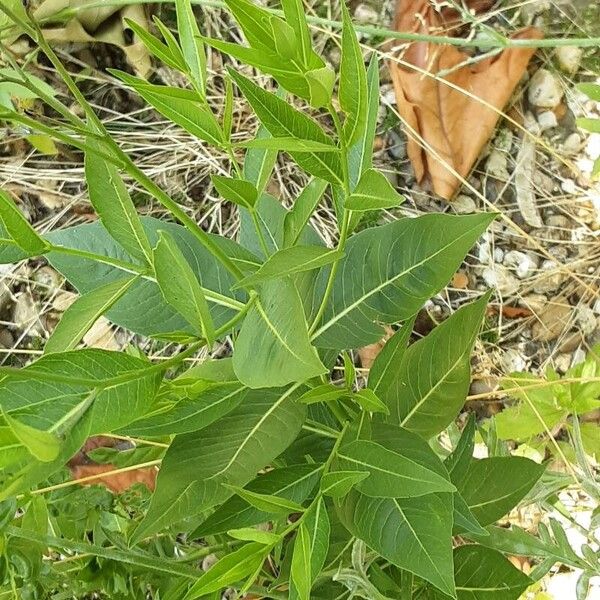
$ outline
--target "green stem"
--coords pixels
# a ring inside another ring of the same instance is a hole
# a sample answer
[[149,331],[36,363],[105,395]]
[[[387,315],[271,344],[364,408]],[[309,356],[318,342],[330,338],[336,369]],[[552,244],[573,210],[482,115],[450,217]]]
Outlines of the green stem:
[[412,600],[413,596],[413,586],[414,578],[413,573],[403,570],[401,574],[401,591],[400,600]]
[[[367,36],[382,39],[393,39],[406,42],[427,42],[464,47],[491,48],[552,48],[560,46],[597,47],[600,45],[600,38],[558,38],[536,39],[513,39],[500,37],[496,39],[478,38],[468,39],[445,36],[420,34],[396,31],[388,28],[366,25],[355,24],[354,28],[359,32]],[[110,6],[125,6],[135,4],[167,4],[172,3],[176,0],[98,0],[81,6],[62,10],[44,20],[44,22],[55,22],[66,21],[76,16],[79,10]],[[307,14],[306,18],[309,24],[339,30],[343,28],[343,23],[339,21]],[[213,8],[226,9],[226,3],[222,0],[191,0],[192,4]],[[266,8],[276,16],[284,16],[281,10]],[[4,10],[1,5],[0,10]]]

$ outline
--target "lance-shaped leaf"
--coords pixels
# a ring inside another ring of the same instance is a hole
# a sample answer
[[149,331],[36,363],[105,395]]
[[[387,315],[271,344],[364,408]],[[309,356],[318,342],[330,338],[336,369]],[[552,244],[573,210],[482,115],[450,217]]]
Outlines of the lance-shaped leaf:
[[[105,257],[116,265],[103,263],[90,258],[75,257],[57,252],[50,252],[48,258],[51,263],[82,295],[93,292],[100,287],[123,278],[132,259],[108,233],[100,222],[54,231],[48,235],[48,240],[54,244],[83,251]],[[203,247],[187,229],[176,224],[145,217],[141,219],[152,246],[158,242],[158,231],[167,231],[175,240],[195,273],[201,273],[205,294],[211,299],[210,310],[216,327],[220,327],[236,314],[228,302],[238,303],[238,309],[244,297],[242,293],[232,293],[230,287],[235,280],[212,254]],[[111,321],[137,333],[157,337],[168,336],[173,332],[182,332],[188,339],[197,332],[179,313],[166,302],[156,282],[145,278],[140,278],[134,282],[124,295],[106,314]],[[224,252],[243,269],[257,259],[232,240],[211,236]]]
[[281,279],[264,283],[259,298],[254,304],[245,319],[235,344],[233,359],[234,369],[239,380],[250,388],[271,387],[283,386],[293,382],[301,382],[325,373],[326,369],[320,360],[315,349],[310,343],[307,326],[301,299],[293,282],[288,279]]
[[62,352],[75,348],[79,342],[100,316],[110,309],[127,291],[136,279],[135,277],[129,277],[111,282],[77,298],[67,309],[46,343],[44,353]]
[[234,583],[238,582],[251,575],[261,566],[269,550],[261,543],[249,543],[223,557],[212,567],[200,577],[185,596],[183,600],[191,600],[202,597],[227,587]]
[[[274,495],[298,503],[304,502],[314,488],[322,466],[314,464],[304,464],[275,469],[257,477],[248,484],[245,489],[256,493]],[[217,508],[192,534],[192,538],[199,538],[224,532],[232,528],[247,527],[268,521],[270,517],[269,513],[260,510],[249,504],[239,496],[233,496]]]
[[244,541],[257,542],[264,545],[274,545],[281,541],[281,536],[267,531],[249,527],[250,528],[244,528],[234,529],[227,531],[227,535],[236,539]]
[[180,88],[150,84],[144,80],[120,71],[110,69],[110,72],[132,88],[161,114],[197,138],[219,147],[225,143],[223,132],[215,116],[207,106],[198,102],[198,95],[193,91]]
[[298,530],[293,550],[291,565],[290,592],[289,596],[290,600],[310,600],[310,592],[313,584],[324,565],[328,553],[330,533],[330,524],[324,500],[320,498],[306,514]]
[[295,137],[263,137],[240,143],[236,145],[243,148],[251,148],[282,151],[319,152],[340,152],[340,149],[335,146],[312,140],[293,138]]
[[[294,108],[276,95],[261,88],[245,77],[231,70],[231,75],[256,113],[261,122],[270,132],[275,137],[292,137],[314,141],[335,146],[331,139],[314,120]],[[341,183],[341,161],[337,153],[317,153],[292,151],[290,155],[301,167],[311,174],[336,184]]]
[[388,179],[380,172],[374,169],[367,169],[362,175],[356,187],[345,203],[348,210],[363,211],[383,209],[396,207],[403,202],[404,198],[392,186]]
[[322,246],[305,246],[299,245],[283,249],[270,256],[266,262],[254,273],[235,284],[232,289],[257,285],[270,280],[319,268],[340,259],[343,255],[340,251],[328,249]]
[[454,522],[453,533],[455,535],[466,533],[471,533],[484,536],[488,535],[487,530],[482,527],[474,516],[466,502],[460,493],[455,492],[454,497],[454,511],[453,518]]
[[285,216],[283,227],[284,231],[283,243],[284,247],[289,247],[296,244],[301,234],[320,201],[327,187],[327,182],[319,179],[313,179],[302,191],[295,201],[293,207]]
[[337,349],[361,347],[377,341],[383,337],[382,323],[392,323],[412,317],[425,302],[448,282],[473,244],[493,219],[495,215],[483,214],[457,217],[449,215],[433,214],[415,218],[405,218],[380,227],[367,229],[351,237],[345,247],[346,255],[340,262],[323,321],[314,336],[317,346]]
[[16,206],[7,193],[0,189],[0,222],[19,248],[26,252],[28,256],[36,256],[44,254],[48,248],[48,244],[33,228],[27,221],[21,212]]
[[190,0],[175,0],[175,4],[177,21],[177,26],[182,52],[189,70],[190,75],[196,89],[200,94],[203,99],[206,92],[206,82],[207,78],[206,69],[206,56],[203,44],[200,38],[200,33],[196,19],[192,9],[192,5]]
[[462,432],[456,447],[450,455],[444,460],[444,464],[450,475],[452,480],[459,480],[464,476],[470,465],[473,459],[475,427],[475,416],[472,412]]
[[368,106],[367,74],[362,53],[346,4],[342,3],[343,24],[342,37],[342,49],[340,69],[339,99],[342,109],[346,114],[346,119],[344,123],[344,135],[347,145],[350,146],[360,138],[365,128]]
[[341,448],[338,452],[338,463],[341,470],[354,470],[371,473],[369,477],[355,485],[360,492],[368,496],[393,498],[421,496],[433,492],[454,491],[455,487],[447,479],[419,462],[415,461],[413,457],[399,454],[371,441],[363,440],[357,440]]
[[[252,183],[261,194],[264,191],[272,172],[277,159],[278,150],[269,149],[258,147],[249,147],[244,159],[243,172],[244,179]],[[272,136],[262,124],[258,130],[255,139],[256,142],[268,139]]]
[[48,431],[38,429],[28,425],[0,410],[0,415],[4,420],[15,438],[30,452],[33,457],[42,462],[50,462],[57,458],[60,450],[60,441],[56,435]]
[[379,396],[386,404],[390,411],[388,422],[397,424],[418,434],[427,439],[443,430],[455,418],[465,401],[470,382],[470,355],[485,312],[489,297],[488,293],[478,301],[461,308],[424,338],[410,346],[402,355],[401,361],[396,365],[394,371],[401,385],[390,387],[386,393],[380,392]]
[[323,59],[312,49],[312,43],[304,6],[302,0],[282,0],[282,6],[287,23],[294,29],[295,35],[299,48],[299,58],[303,66],[307,69],[318,69],[324,65]]
[[230,177],[215,175],[211,175],[211,181],[220,195],[225,199],[249,210],[253,210],[259,196],[259,192],[251,182],[240,179],[234,179]]
[[[151,250],[149,242],[137,212],[125,185],[118,172],[117,168],[92,151],[85,153],[85,173],[90,201],[101,220],[104,226],[114,239],[136,260],[151,264]],[[87,141],[93,147],[100,149],[100,145],[92,140]]]
[[322,494],[336,498],[341,498],[347,494],[356,484],[370,476],[369,472],[351,471],[332,471],[323,475],[321,482],[321,490]]
[[451,493],[431,494],[414,498],[393,499],[368,497],[353,489],[341,502],[337,508],[340,519],[347,529],[355,536],[361,539],[371,548],[393,564],[424,579],[449,596],[455,597],[452,548],[452,522],[453,502]]
[[373,147],[375,138],[378,116],[380,100],[379,71],[379,64],[377,54],[373,52],[367,71],[367,84],[368,92],[366,114],[366,124],[362,133],[355,143],[349,147],[348,152],[349,171],[350,185],[353,190],[363,172],[372,167]]
[[304,507],[288,499],[269,494],[259,493],[236,486],[226,485],[226,487],[239,496],[249,504],[260,511],[267,513],[281,513],[288,514],[294,512],[304,512]]
[[304,420],[305,407],[294,400],[294,388],[286,390],[262,390],[251,392],[237,408],[209,426],[197,432],[177,436],[166,453],[157,480],[157,487],[146,516],[133,534],[132,543],[136,543],[145,537],[183,519],[200,513],[226,500],[233,493],[222,484],[243,486],[256,476],[257,472],[282,452],[297,436]]
[[478,545],[464,545],[454,549],[454,565],[457,600],[517,600],[526,589],[534,581],[514,566],[511,562],[500,553]]
[[209,345],[213,343],[215,338],[215,332],[214,325],[203,290],[196,275],[172,237],[166,231],[160,231],[158,243],[153,254],[153,261],[157,282],[166,301],[176,309],[197,331],[201,332]]
[[494,457],[478,460],[473,459],[468,468],[460,477],[451,474],[452,480],[478,522],[483,526],[489,525],[505,515],[521,501],[545,471],[545,466],[523,457],[511,457]]

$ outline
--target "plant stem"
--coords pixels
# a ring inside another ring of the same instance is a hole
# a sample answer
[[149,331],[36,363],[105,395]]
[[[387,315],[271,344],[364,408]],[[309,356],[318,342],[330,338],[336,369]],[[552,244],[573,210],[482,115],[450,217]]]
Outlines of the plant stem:
[[413,573],[405,570],[401,574],[401,593],[400,600],[412,600],[413,594],[413,584],[414,578]]

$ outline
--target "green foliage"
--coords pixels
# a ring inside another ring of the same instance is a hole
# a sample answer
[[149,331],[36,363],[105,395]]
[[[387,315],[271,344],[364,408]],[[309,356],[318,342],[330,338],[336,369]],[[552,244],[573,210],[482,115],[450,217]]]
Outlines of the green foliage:
[[[47,342],[44,355],[22,369],[0,368],[0,590],[17,590],[22,598],[83,597],[188,599],[218,597],[227,586],[262,598],[342,598],[346,587],[369,598],[405,597],[516,600],[531,580],[513,568],[503,555],[531,549],[533,555],[591,570],[592,556],[578,557],[555,529],[538,537],[492,525],[521,502],[541,479],[545,467],[521,457],[472,458],[476,423],[471,419],[445,461],[437,437],[450,426],[464,404],[470,381],[470,359],[489,295],[466,305],[417,342],[411,343],[414,318],[427,300],[442,290],[495,215],[402,217],[355,233],[364,212],[396,208],[403,199],[371,162],[379,99],[378,63],[373,55],[367,67],[347,10],[343,7],[342,58],[338,76],[313,49],[302,0],[283,0],[280,14],[246,0],[225,0],[250,46],[203,38],[188,0],[176,0],[177,38],[158,20],[161,39],[130,25],[154,57],[188,77],[187,89],[155,84],[119,71],[113,73],[169,121],[230,157],[230,171],[210,175],[216,193],[240,213],[241,230],[237,241],[206,233],[116,145],[87,103],[85,123],[50,95],[53,110],[66,120],[57,137],[84,151],[89,197],[101,221],[46,234],[36,232],[4,192],[0,198],[0,261],[8,263],[43,255],[80,294]],[[100,434],[136,441],[133,449],[100,448],[89,457],[125,470],[161,463],[153,494],[141,486],[115,496],[103,489],[74,487],[64,467],[89,436]],[[280,89],[274,94],[231,68],[221,118],[207,101],[205,44],[274,78]],[[88,329],[99,316],[153,342],[122,352],[76,349]],[[289,209],[264,192],[281,151],[311,178]],[[234,84],[261,123],[255,138],[242,140],[232,127]],[[126,187],[130,179],[171,212],[174,222],[138,216]],[[309,223],[321,204],[333,201],[340,236],[334,248],[326,246]],[[399,327],[377,358],[367,379],[354,365],[351,351],[382,339],[385,324]],[[556,401],[568,415],[588,408],[595,389],[572,387]],[[173,343],[167,361],[145,359],[141,349]],[[187,369],[183,361],[219,344],[218,357]],[[50,60],[58,60],[33,27],[29,32]],[[195,565],[211,553],[219,560],[205,573]],[[67,558],[42,561],[49,548]],[[76,85],[64,71],[67,87],[78,96]],[[456,548],[456,534],[474,543]]]

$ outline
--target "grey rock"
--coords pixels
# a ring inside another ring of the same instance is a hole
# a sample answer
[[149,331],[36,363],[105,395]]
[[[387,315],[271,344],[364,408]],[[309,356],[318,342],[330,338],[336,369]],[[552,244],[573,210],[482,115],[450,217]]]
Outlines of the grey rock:
[[553,73],[546,69],[539,69],[532,77],[529,85],[528,94],[528,98],[531,105],[540,108],[546,108],[551,109],[556,107],[562,99],[563,95],[563,90],[559,80]]

